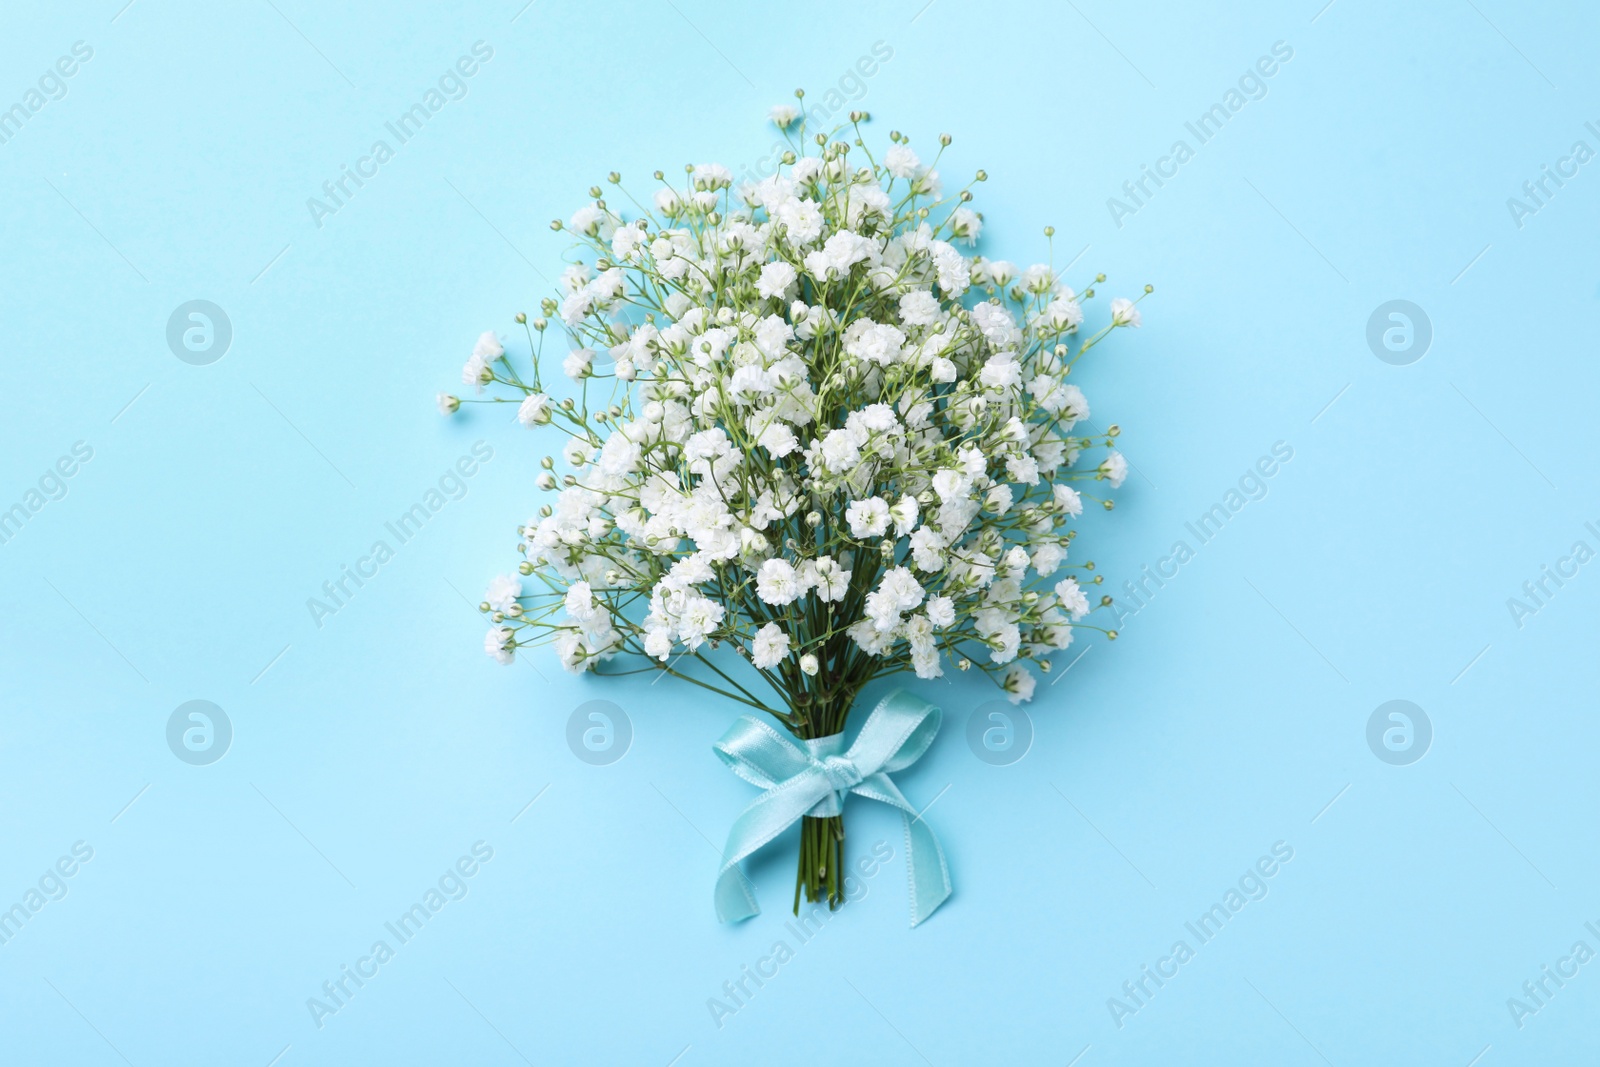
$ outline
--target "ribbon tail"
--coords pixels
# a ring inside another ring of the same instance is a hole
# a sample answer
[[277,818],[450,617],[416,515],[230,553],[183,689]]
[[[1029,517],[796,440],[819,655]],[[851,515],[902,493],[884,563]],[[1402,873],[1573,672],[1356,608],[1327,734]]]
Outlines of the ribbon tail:
[[736,861],[722,868],[716,883],[714,895],[715,910],[719,922],[728,923],[740,922],[758,915],[761,910],[756,900],[752,885]]
[[907,867],[910,903],[911,926],[915,927],[932,915],[953,892],[948,865],[937,837],[886,774],[880,772],[867,778],[853,790],[860,795],[888,804],[901,810],[905,826]]
[[741,861],[761,848],[793,824],[822,797],[829,792],[827,781],[819,772],[808,771],[776,786],[752,802],[739,816],[730,829],[714,893],[716,913],[720,922],[739,922],[759,914],[760,908],[749,880],[740,867]]

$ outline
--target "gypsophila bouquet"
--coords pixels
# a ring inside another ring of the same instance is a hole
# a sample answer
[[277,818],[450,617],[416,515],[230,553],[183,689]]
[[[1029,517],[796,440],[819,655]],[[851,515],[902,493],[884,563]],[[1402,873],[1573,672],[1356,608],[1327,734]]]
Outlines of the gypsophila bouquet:
[[[658,173],[650,210],[625,190],[617,173],[563,224],[581,250],[535,319],[520,315],[532,356],[520,368],[493,331],[481,336],[462,374],[478,397],[439,396],[446,414],[466,403],[515,403],[521,425],[561,432],[560,458],[545,456],[537,487],[554,495],[522,529],[520,574],[494,578],[481,609],[491,618],[485,649],[502,664],[527,647],[551,643],[564,668],[603,675],[660,671],[770,715],[795,739],[830,793],[867,792],[876,768],[843,769],[842,733],[858,694],[870,681],[907,671],[931,680],[950,667],[987,673],[1014,703],[1030,699],[1052,653],[1067,648],[1093,609],[1094,563],[1068,563],[1074,520],[1102,485],[1121,486],[1127,461],[1111,447],[1119,429],[1085,435],[1089,403],[1068,377],[1081,358],[1116,328],[1141,324],[1136,300],[1114,299],[1097,329],[1086,329],[1084,304],[1096,291],[1069,289],[1048,263],[1026,267],[965,253],[984,227],[968,188],[945,193],[935,159],[925,162],[898,131],[879,158],[861,137],[862,112],[831,132],[809,131],[802,106],[778,106],[771,117],[793,145],[774,175],[738,185],[723,165],[689,166],[683,188]],[[817,803],[803,818],[796,899],[841,901],[843,822],[837,804]],[[547,385],[546,347],[553,334],[568,396]],[[764,782],[727,743],[718,752],[755,785]],[[922,747],[877,761],[895,771],[926,748]]]

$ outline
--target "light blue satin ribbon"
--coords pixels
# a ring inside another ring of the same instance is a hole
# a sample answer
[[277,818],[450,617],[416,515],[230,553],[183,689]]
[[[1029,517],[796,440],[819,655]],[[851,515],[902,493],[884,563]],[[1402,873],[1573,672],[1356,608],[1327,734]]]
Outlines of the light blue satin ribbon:
[[935,835],[887,776],[911,766],[931,745],[941,720],[939,708],[897,689],[884,698],[866,719],[854,743],[845,752],[843,734],[801,742],[752,715],[741,716],[713,748],[734,773],[765,791],[738,816],[729,832],[714,896],[719,921],[742,921],[761,912],[740,863],[804,816],[825,817],[841,815],[845,796],[850,792],[897,807],[904,816],[912,927],[929,917],[952,892],[948,866]]

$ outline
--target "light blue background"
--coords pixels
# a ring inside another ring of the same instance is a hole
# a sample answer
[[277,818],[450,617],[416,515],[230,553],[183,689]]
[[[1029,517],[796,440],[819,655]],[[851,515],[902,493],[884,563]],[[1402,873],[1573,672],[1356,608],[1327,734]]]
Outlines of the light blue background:
[[[1587,166],[1519,229],[1505,203],[1600,120],[1593,60],[1599,18],[1584,5],[1476,0],[1211,5],[865,3],[749,8],[695,1],[386,4],[8,3],[0,27],[0,108],[82,39],[95,55],[0,151],[1,508],[81,439],[95,455],[0,551],[4,720],[0,722],[1,908],[81,839],[95,856],[0,952],[0,1059],[24,1064],[1014,1063],[1534,1064],[1595,1058],[1600,962],[1590,964],[1519,1030],[1505,1002],[1600,923],[1595,645],[1600,563],[1590,563],[1519,629],[1505,602],[1600,524],[1594,407],[1600,164]],[[1083,370],[1099,426],[1116,420],[1138,474],[1077,541],[1117,593],[1279,440],[1295,457],[1108,645],[1102,641],[1032,705],[1033,749],[1007,768],[980,763],[962,737],[983,680],[912,685],[947,710],[939,742],[901,782],[945,842],[957,893],[925,927],[908,931],[898,820],[860,801],[850,811],[853,856],[886,839],[896,858],[720,1029],[706,1003],[785,935],[793,844],[753,869],[766,914],[735,929],[714,924],[710,893],[722,833],[752,792],[708,752],[735,712],[677,686],[565,677],[548,654],[504,670],[484,658],[475,604],[488,577],[509,568],[542,446],[496,411],[442,421],[433,410],[479,333],[536,306],[566,247],[546,226],[614,167],[641,190],[651,169],[717,159],[737,168],[767,152],[765,109],[802,84],[817,98],[880,40],[894,53],[863,86],[877,136],[954,134],[945,175],[985,168],[986,253],[1026,263],[1043,256],[1046,222],[1075,282],[1104,269],[1108,296],[1155,284],[1143,330],[1121,332]],[[495,458],[335,616],[316,627],[304,604],[481,438]],[[495,56],[338,214],[315,227],[305,203],[479,39]],[[479,839],[495,858],[321,1030],[305,1005]],[[1254,901],[1119,1030],[1106,1005],[1278,840],[1295,854]],[[1295,57],[1121,229],[1105,206],[1279,40]],[[634,723],[632,751],[606,768],[575,760],[563,737],[571,709],[594,697],[617,701]],[[174,759],[163,732],[174,707],[193,698],[219,703],[236,730],[226,758],[198,768]],[[221,362],[191,367],[167,350],[168,315],[197,297],[225,307],[235,338]],[[1391,767],[1366,746],[1368,715],[1397,697],[1424,707],[1435,735],[1421,762]],[[1424,307],[1435,337],[1421,362],[1393,367],[1367,348],[1367,317],[1391,298]]]

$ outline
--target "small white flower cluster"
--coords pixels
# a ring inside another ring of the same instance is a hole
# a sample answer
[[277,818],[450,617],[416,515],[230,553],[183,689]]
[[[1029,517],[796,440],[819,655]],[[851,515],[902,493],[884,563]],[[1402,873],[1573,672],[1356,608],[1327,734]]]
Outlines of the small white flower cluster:
[[[552,641],[565,668],[589,670],[619,653],[641,654],[676,675],[678,654],[700,657],[722,680],[707,686],[763,708],[767,706],[704,655],[727,641],[776,692],[791,726],[813,708],[848,702],[870,679],[903,670],[936,679],[948,662],[991,672],[1014,702],[1030,698],[1037,681],[1025,661],[1045,669],[1091,610],[1092,563],[1068,567],[1069,521],[1083,512],[1078,482],[1122,484],[1128,464],[1111,446],[1117,427],[1093,439],[1074,429],[1091,413],[1083,391],[1066,379],[1079,358],[1114,328],[1141,324],[1135,301],[1113,300],[1107,325],[1084,338],[1085,300],[1046,263],[1025,268],[956,250],[983,230],[967,189],[946,196],[939,174],[898,132],[880,161],[864,147],[856,114],[848,136],[805,136],[795,108],[777,107],[771,115],[794,146],[777,175],[736,189],[725,166],[689,167],[686,188],[660,187],[651,213],[627,219],[595,190],[565,225],[593,257],[564,272],[559,298],[544,300],[532,366],[523,379],[495,334],[483,334],[462,374],[468,386],[504,385],[523,425],[563,428],[565,476],[547,456],[538,485],[557,494],[524,528],[522,575],[539,583],[528,592],[516,576],[494,579],[483,607],[494,619],[485,647],[504,663],[518,646]],[[554,400],[541,385],[539,354],[552,319],[568,340],[562,369],[575,382],[573,399]],[[1102,444],[1105,458],[1085,466],[1079,456]],[[441,395],[441,411],[456,411],[459,399]]]

